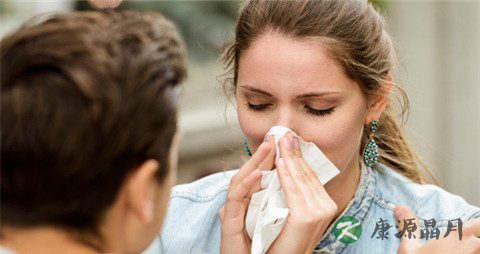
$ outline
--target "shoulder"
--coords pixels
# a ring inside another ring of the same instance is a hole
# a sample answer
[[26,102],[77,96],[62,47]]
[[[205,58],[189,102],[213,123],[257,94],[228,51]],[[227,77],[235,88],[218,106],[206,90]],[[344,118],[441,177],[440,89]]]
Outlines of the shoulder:
[[218,211],[225,203],[226,195],[231,179],[238,170],[232,170],[214,174],[203,178],[191,183],[179,185],[172,188],[167,214],[164,223],[161,233],[145,253],[218,253],[220,245],[220,222],[218,216]]
[[239,170],[230,170],[227,171],[216,173],[200,179],[191,183],[178,185],[172,188],[171,196],[171,200],[176,199],[186,199],[196,203],[208,202],[216,198],[220,194],[227,191],[232,177]]
[[480,217],[480,208],[470,205],[461,197],[448,192],[438,186],[430,184],[418,184],[413,182],[397,172],[379,163],[375,168],[377,180],[377,184],[375,200],[376,204],[386,209],[392,210],[395,206],[400,205],[408,207],[420,220],[433,218],[437,220],[450,220],[459,218],[463,221],[467,221],[476,217]]
[[229,171],[219,172],[200,179],[191,183],[178,185],[172,188],[171,194],[169,202],[166,223],[176,223],[183,220],[186,222],[197,221],[196,218],[201,218],[204,220],[208,218],[212,219],[214,216],[216,219],[218,210],[225,204],[226,196],[231,179],[238,170],[231,170]]
[[[373,250],[385,253],[396,253],[401,240],[395,234],[399,232],[395,228],[396,221],[393,214],[393,209],[400,205],[408,207],[418,218],[418,225],[420,229],[427,229],[424,221],[434,219],[436,224],[432,227],[438,228],[442,233],[446,231],[450,223],[455,224],[457,219],[465,222],[474,218],[480,217],[480,208],[470,205],[461,197],[448,192],[437,186],[428,184],[418,184],[413,182],[397,172],[381,164],[377,164],[371,169],[376,183],[372,188],[373,198],[373,202],[371,206],[364,205],[368,211],[366,218],[362,223],[362,238],[353,245],[349,246],[344,253],[367,253]],[[379,239],[378,229],[384,225],[387,237]],[[387,233],[390,227],[390,234]],[[421,241],[425,242],[426,238]],[[419,237],[418,232],[416,237]]]
[[214,174],[213,174],[191,183],[179,185],[172,188],[171,197],[169,203],[165,226],[167,229],[170,225],[175,229],[179,223],[185,222],[184,226],[195,227],[195,223],[203,223],[207,221],[211,222],[218,219],[218,211],[225,203],[230,180],[237,171],[226,171]]

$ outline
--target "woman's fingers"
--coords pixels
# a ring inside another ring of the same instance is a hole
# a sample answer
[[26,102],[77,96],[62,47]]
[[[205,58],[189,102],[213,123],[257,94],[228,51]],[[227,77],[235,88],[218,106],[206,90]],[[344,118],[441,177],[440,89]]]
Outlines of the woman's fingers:
[[272,143],[263,142],[259,147],[255,153],[249,161],[247,161],[232,179],[228,190],[226,204],[219,211],[219,215],[222,219],[228,216],[229,219],[236,218],[243,220],[248,205],[245,204],[245,200],[250,199],[251,194],[259,190],[260,188],[260,182],[262,175],[260,171],[260,166],[265,160],[269,160],[268,156],[272,156],[271,152],[272,148]]
[[279,140],[280,155],[289,171],[289,172],[293,179],[297,184],[304,184],[308,181],[308,177],[306,175],[302,166],[298,161],[296,157],[301,156],[301,154],[297,154],[299,149],[298,139],[297,139],[290,133],[289,133]]
[[466,235],[473,234],[474,237],[479,238],[480,238],[480,218],[476,218],[469,221],[465,222],[464,227],[464,231]]
[[[323,186],[316,175],[308,165],[303,158],[300,150],[298,138],[294,137],[290,132],[286,136],[279,141],[280,153],[293,180],[297,185],[299,190],[302,194],[302,196],[309,200],[315,200],[318,202],[323,202],[330,199]],[[310,205],[312,202],[308,202]]]
[[299,191],[290,174],[287,168],[283,159],[279,158],[276,162],[277,171],[280,183],[284,190],[286,200],[289,207],[298,207],[297,203],[299,202],[298,196],[300,195]]
[[232,177],[230,185],[231,187],[236,185],[252,172],[257,169],[262,162],[267,156],[272,148],[272,145],[269,143],[263,142],[259,147],[255,153],[253,155],[241,168],[234,177]]
[[228,191],[227,195],[225,211],[230,216],[238,216],[245,212],[243,208],[244,204],[244,199],[248,197],[247,195],[256,182],[260,179],[262,175],[259,170],[253,170],[251,174],[246,177],[232,189]]
[[263,142],[260,146],[250,160],[244,164],[231,180],[227,194],[226,203],[218,212],[221,224],[221,236],[220,253],[248,253],[250,248],[249,239],[245,233],[245,216],[250,200],[251,192],[260,181],[262,174],[259,168],[263,161],[267,158],[271,151],[272,145],[269,143]]
[[329,196],[325,189],[323,185],[320,181],[318,177],[313,170],[312,170],[303,157],[301,153],[301,150],[299,148],[298,152],[300,155],[297,159],[299,163],[302,167],[308,179],[312,186],[312,188],[316,188],[314,194],[318,195],[319,198],[323,199],[328,197],[329,199]]
[[275,158],[276,154],[276,150],[273,148],[275,147],[274,138],[272,135],[267,135],[265,142],[266,143],[270,144],[271,149],[270,150],[266,157],[261,162],[258,167],[259,170],[272,170],[273,168]]
[[[260,163],[257,168],[261,171],[269,171],[273,169],[274,162],[276,154],[274,141],[274,137],[270,135],[268,135],[265,141],[265,143],[269,144],[271,148],[269,152]],[[256,182],[254,186],[250,189],[248,195],[246,196],[250,196],[255,193],[261,190],[261,178],[260,180]]]
[[289,133],[279,141],[279,145],[281,158],[276,161],[277,170],[280,182],[285,194],[286,199],[290,212],[285,225],[280,234],[268,251],[268,253],[312,253],[313,250],[332,219],[337,209],[336,205],[332,199],[327,194],[324,196],[318,194],[318,190],[323,187],[320,182],[316,179],[317,177],[303,159],[299,146],[298,139]]
[[[299,145],[298,138],[294,137],[290,132],[285,137],[280,140],[279,144],[282,160],[279,160],[279,164],[283,161],[285,165],[284,170],[289,174],[282,174],[284,184],[286,179],[292,179],[288,182],[294,183],[285,186],[281,183],[286,193],[290,195],[290,203],[287,201],[292,213],[302,213],[306,211],[309,211],[312,220],[324,220],[333,217],[337,210],[337,207],[335,203],[330,197],[319,180],[316,175],[303,159]],[[297,205],[291,206],[294,202],[302,205]]]
[[246,177],[234,188],[229,189],[227,196],[225,205],[219,210],[219,215],[222,225],[222,234],[225,236],[229,236],[242,235],[244,230],[244,221],[246,212],[248,205],[247,195],[249,191],[255,183],[261,176],[261,172],[258,170],[254,170],[251,174]]

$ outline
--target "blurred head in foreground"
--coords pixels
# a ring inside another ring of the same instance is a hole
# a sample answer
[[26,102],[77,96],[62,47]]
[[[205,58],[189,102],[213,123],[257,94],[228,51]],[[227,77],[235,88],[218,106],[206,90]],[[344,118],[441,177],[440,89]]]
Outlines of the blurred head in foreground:
[[181,82],[186,74],[184,63],[184,46],[173,24],[159,14],[151,12],[112,12],[84,12],[61,14],[31,21],[1,41],[1,222],[1,245],[21,253],[74,253],[105,252],[138,253],[148,246],[160,229],[165,213],[171,187],[176,178],[178,139],[176,133],[177,103]]

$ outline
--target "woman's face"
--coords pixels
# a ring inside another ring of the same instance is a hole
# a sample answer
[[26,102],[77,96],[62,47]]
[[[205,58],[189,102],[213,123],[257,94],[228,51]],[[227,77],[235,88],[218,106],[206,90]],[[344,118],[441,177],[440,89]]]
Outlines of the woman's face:
[[241,56],[239,61],[238,80],[236,90],[238,117],[240,125],[252,152],[254,152],[263,141],[265,135],[272,126],[278,125],[290,128],[302,138],[307,141],[314,142],[335,165],[340,171],[358,165],[358,157],[363,128],[369,113],[366,98],[356,82],[347,77],[340,64],[331,58],[326,50],[319,42],[312,39],[293,39],[277,33],[266,33],[255,40]]

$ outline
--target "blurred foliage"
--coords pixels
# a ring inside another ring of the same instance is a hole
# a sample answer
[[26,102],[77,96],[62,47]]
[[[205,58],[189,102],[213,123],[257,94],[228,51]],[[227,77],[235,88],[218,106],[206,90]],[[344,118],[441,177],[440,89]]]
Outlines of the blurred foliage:
[[[242,0],[232,1],[225,1],[173,0],[168,1],[148,0],[139,1],[135,0],[126,0],[116,9],[143,10],[151,10],[158,11],[171,20],[176,24],[182,36],[185,40],[188,48],[188,57],[200,61],[206,58],[217,58],[220,49],[225,41],[232,35],[239,4]],[[370,0],[377,10],[385,15],[387,7],[387,0]],[[75,1],[75,10],[96,10],[85,0]]]
[[7,15],[8,13],[8,4],[7,0],[0,0],[0,16]]
[[[219,51],[223,44],[234,30],[234,24],[239,2],[235,1],[200,1],[196,0],[188,1],[181,1],[125,1],[115,9],[126,10],[152,10],[157,11],[175,23],[186,42],[188,49],[188,57],[197,60],[203,60],[206,58],[217,58]],[[75,6],[75,10],[96,10],[86,1],[76,1]]]
[[382,15],[387,15],[388,4],[388,0],[369,0],[378,12]]

